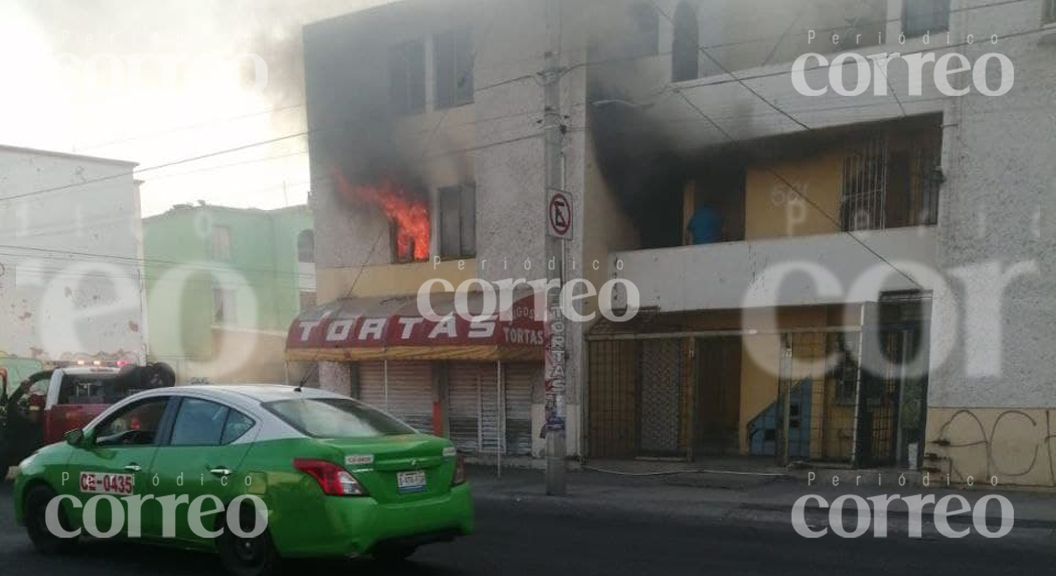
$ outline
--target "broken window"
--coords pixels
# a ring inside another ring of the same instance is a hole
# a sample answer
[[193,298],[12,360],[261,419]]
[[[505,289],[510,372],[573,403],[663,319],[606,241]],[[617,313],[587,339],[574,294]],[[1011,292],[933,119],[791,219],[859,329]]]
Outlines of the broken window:
[[459,258],[475,256],[475,186],[470,184],[461,186],[447,187],[439,189],[440,247],[440,254],[442,258]]
[[434,61],[436,90],[435,109],[443,109],[472,103],[474,98],[472,31],[468,26],[434,35]]
[[903,5],[904,15],[904,33],[910,37],[923,35],[927,33],[935,33],[949,30],[950,0],[905,0]]
[[425,111],[425,58],[424,43],[419,40],[413,40],[391,47],[389,53],[390,96],[394,111],[399,114],[410,114]]
[[674,17],[674,35],[672,45],[672,81],[676,82],[697,79],[699,72],[699,26],[696,7],[692,2],[684,1],[677,6]]

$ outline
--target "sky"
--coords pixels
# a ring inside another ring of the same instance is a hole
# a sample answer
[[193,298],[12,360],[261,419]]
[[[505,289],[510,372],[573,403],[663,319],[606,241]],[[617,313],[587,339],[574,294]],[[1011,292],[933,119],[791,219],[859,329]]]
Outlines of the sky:
[[[306,130],[300,29],[303,24],[380,4],[389,0],[6,0],[0,4],[0,67],[7,79],[0,93],[0,144],[76,153],[138,162],[143,217],[158,214],[175,204],[199,202],[240,207],[276,208],[305,202],[310,188],[306,138],[295,135]],[[183,160],[273,139],[282,140],[208,158],[166,166]]]

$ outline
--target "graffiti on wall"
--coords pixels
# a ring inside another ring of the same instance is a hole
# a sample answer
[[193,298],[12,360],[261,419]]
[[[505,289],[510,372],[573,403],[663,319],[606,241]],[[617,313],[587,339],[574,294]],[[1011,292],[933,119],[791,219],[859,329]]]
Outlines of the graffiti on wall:
[[995,478],[1005,484],[1056,486],[1056,409],[959,409],[937,419],[941,423],[929,445],[930,468],[950,475],[954,482],[965,482],[970,477],[980,480]]

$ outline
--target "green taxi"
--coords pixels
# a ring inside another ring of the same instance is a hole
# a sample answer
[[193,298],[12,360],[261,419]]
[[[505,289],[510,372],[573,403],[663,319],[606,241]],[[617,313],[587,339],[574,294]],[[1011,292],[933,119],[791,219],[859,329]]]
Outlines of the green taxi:
[[110,408],[82,429],[70,431],[63,442],[44,447],[19,464],[14,489],[16,517],[38,550],[48,553],[67,551],[81,536],[118,537],[218,552],[224,565],[234,574],[273,574],[282,558],[370,555],[385,562],[404,559],[422,545],[467,535],[473,530],[473,504],[461,459],[449,440],[419,433],[388,414],[353,399],[324,391],[283,386],[215,385],[159,389],[136,394]]

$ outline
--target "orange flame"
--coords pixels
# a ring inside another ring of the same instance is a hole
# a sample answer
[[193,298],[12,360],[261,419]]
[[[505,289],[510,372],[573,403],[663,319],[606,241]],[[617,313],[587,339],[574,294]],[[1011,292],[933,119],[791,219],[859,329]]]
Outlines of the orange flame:
[[386,215],[395,226],[397,261],[402,262],[427,260],[429,256],[430,226],[429,207],[426,200],[409,194],[406,189],[391,178],[385,178],[378,184],[352,186],[341,173],[336,173],[337,190],[349,200],[365,202],[378,208]]

